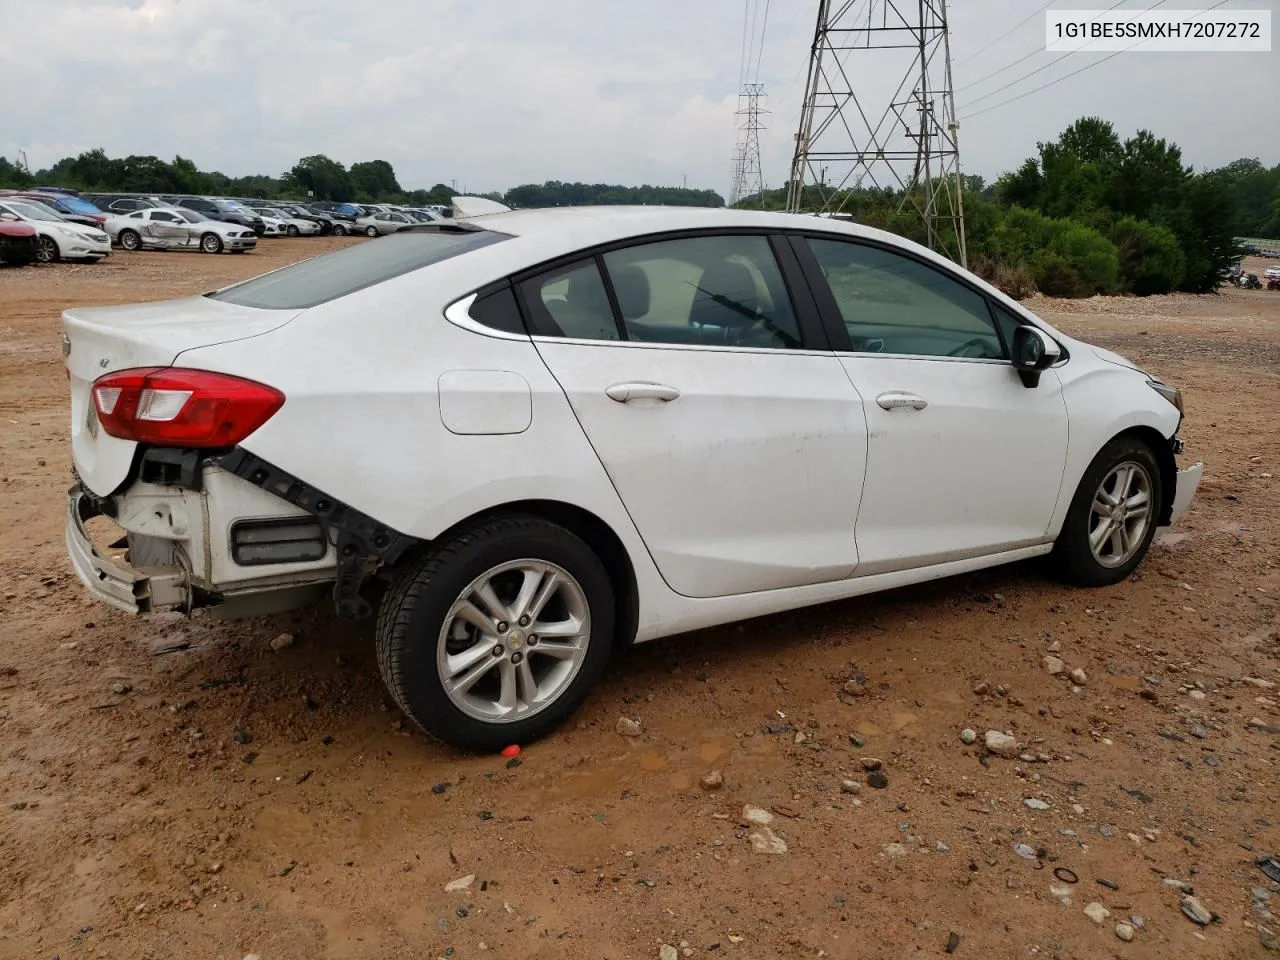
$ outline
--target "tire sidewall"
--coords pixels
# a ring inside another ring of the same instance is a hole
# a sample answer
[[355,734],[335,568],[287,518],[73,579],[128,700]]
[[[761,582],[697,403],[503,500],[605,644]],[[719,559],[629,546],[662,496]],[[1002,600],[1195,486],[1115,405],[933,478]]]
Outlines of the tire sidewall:
[[[603,672],[612,646],[614,627],[614,598],[610,578],[594,552],[574,534],[546,521],[530,518],[523,522],[489,525],[474,537],[463,536],[440,551],[441,562],[434,564],[430,555],[404,574],[420,582],[418,591],[389,591],[379,616],[379,663],[388,686],[401,707],[424,731],[458,747],[479,752],[495,752],[510,744],[529,743],[556,727],[579,706]],[[509,723],[488,723],[469,717],[452,703],[445,691],[437,666],[437,644],[444,617],[461,592],[482,573],[500,564],[519,559],[539,559],[560,565],[578,581],[586,596],[591,618],[591,632],[586,656],[573,680],[554,703],[529,718]]]
[[365,235],[371,238],[377,237],[378,233],[377,228],[371,226],[365,229]]
[[[1108,443],[1086,469],[1074,496],[1055,550],[1070,580],[1088,586],[1102,586],[1120,582],[1129,577],[1142,562],[1158,529],[1166,494],[1158,461],[1147,443],[1133,437],[1119,437]],[[1093,500],[1100,485],[1109,472],[1125,460],[1141,463],[1150,476],[1152,491],[1150,520],[1140,547],[1126,563],[1116,567],[1102,566],[1093,555],[1089,542],[1089,525]]]
[[[207,233],[201,236],[200,245],[201,252],[215,254],[221,253],[223,246],[221,238],[212,233]],[[208,240],[212,237],[217,242],[212,248],[208,244]]]
[[120,236],[120,246],[127,251],[134,252],[141,248],[141,240],[140,236],[136,231],[130,230],[123,230]]

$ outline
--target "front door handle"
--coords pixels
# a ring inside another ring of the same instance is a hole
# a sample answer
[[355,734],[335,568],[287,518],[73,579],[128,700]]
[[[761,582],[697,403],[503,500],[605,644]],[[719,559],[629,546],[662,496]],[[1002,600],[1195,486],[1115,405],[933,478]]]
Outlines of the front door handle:
[[673,387],[662,384],[647,382],[625,382],[609,386],[605,391],[608,397],[620,403],[625,403],[639,399],[654,399],[667,402],[677,399],[680,395],[680,391]]
[[916,410],[924,410],[928,404],[925,399],[912,393],[893,391],[881,394],[876,398],[879,406],[886,410],[892,410],[902,408],[910,408]]

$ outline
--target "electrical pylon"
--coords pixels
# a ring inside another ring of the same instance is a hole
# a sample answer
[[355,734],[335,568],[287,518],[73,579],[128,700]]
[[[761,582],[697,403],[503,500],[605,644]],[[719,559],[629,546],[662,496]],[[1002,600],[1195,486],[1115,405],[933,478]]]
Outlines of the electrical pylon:
[[[899,197],[899,212],[912,207],[922,221],[928,246],[967,266],[959,154],[945,0],[820,0],[807,84],[788,187],[787,210],[840,213],[859,190],[891,191]],[[877,91],[901,77],[891,97]]]
[[764,83],[745,83],[739,97],[739,108],[735,114],[740,118],[734,162],[734,172],[730,194],[730,207],[753,194],[762,200],[764,188],[760,154],[760,133],[765,128],[762,117],[770,111],[762,109],[761,102],[764,97]]

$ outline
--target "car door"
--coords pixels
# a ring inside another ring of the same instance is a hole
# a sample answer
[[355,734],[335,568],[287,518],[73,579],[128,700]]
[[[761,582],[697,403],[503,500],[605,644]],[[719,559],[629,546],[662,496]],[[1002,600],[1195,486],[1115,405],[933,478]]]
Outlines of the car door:
[[1046,541],[1065,467],[1068,424],[1061,384],[1054,370],[1046,370],[1035,388],[1027,388],[1009,362],[1006,344],[1020,321],[952,271],[891,245],[831,235],[793,239],[793,246],[811,282],[839,360],[865,401],[869,439],[867,472],[856,530],[861,575],[910,568],[1001,552]]
[[167,247],[178,247],[187,245],[187,232],[185,228],[185,222],[178,214],[163,210],[152,210],[149,215],[154,238]]
[[667,584],[678,593],[693,597],[725,596],[847,578],[858,562],[853,535],[868,443],[862,402],[827,343],[802,282],[794,300],[783,280],[779,251],[792,272],[795,262],[786,244],[760,234],[680,236],[620,247],[542,271],[518,284],[539,353],[560,385]]

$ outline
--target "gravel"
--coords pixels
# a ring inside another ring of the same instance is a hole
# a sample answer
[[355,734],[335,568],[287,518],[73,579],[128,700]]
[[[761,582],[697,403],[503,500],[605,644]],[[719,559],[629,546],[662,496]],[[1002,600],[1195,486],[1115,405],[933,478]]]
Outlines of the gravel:
[[973,729],[965,728],[959,734],[960,738],[964,744],[971,745],[975,743],[977,738],[977,734]]
[[1127,923],[1118,923],[1115,927],[1115,934],[1121,941],[1129,942],[1133,940],[1135,932],[1134,927]]
[[1183,914],[1195,923],[1204,927],[1213,921],[1213,914],[1203,906],[1195,896],[1185,895],[1180,902],[1180,908]]
[[637,737],[641,735],[642,729],[640,721],[635,719],[624,717],[619,717],[615,728],[617,733],[625,737]]

